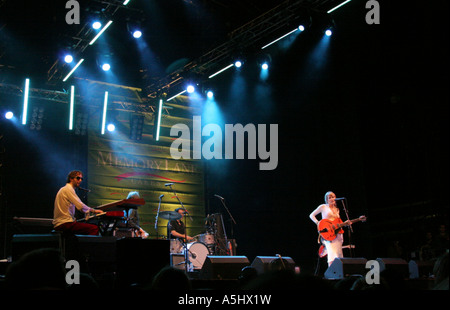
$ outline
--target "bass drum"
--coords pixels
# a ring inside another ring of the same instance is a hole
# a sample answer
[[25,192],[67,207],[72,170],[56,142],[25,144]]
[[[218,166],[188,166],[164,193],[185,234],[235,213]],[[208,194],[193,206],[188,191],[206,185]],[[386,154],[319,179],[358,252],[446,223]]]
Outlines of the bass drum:
[[190,262],[193,266],[193,269],[197,270],[201,269],[209,253],[208,249],[203,243],[197,242],[192,242],[194,243],[189,243],[187,246],[188,254],[188,258]]

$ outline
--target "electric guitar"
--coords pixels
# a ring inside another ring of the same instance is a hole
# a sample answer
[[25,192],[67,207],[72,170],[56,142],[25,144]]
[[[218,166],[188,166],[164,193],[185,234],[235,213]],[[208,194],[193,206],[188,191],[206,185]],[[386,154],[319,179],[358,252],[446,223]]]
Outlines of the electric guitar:
[[360,217],[356,219],[350,220],[350,223],[346,223],[341,220],[343,219],[338,218],[332,221],[327,219],[322,219],[318,224],[318,231],[321,237],[326,240],[330,241],[334,240],[337,236],[338,233],[343,233],[343,231],[342,227],[348,226],[352,224],[360,221],[364,222],[366,221],[366,217],[364,216],[360,216]]

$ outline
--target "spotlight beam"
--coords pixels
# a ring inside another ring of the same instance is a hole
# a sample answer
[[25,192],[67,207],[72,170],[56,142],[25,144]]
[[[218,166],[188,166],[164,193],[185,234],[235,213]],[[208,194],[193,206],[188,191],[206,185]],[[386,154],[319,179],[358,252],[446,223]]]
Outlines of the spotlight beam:
[[67,81],[67,80],[75,71],[81,64],[84,60],[85,59],[81,59],[74,67],[67,75],[63,80],[63,82]]
[[89,44],[89,45],[93,45],[95,42],[103,33],[112,23],[114,21],[110,20],[97,34],[91,41]]
[[328,14],[334,11],[344,5],[351,1],[352,0],[347,0],[338,5],[326,12],[328,13]]
[[264,49],[273,44],[284,38],[297,31],[298,30],[300,29],[297,28],[287,33],[275,40],[262,47],[261,49]]

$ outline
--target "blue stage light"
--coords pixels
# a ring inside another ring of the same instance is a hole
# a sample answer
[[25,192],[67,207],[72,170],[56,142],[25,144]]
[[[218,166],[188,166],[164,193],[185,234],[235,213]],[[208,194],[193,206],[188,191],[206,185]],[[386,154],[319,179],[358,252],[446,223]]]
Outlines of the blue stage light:
[[142,32],[139,30],[135,30],[133,33],[133,37],[136,38],[140,38],[142,36]]
[[332,30],[328,29],[325,31],[325,33],[327,36],[331,36],[332,34]]
[[193,93],[195,91],[195,87],[193,85],[189,85],[187,88],[187,92],[189,93]]
[[92,28],[96,30],[100,29],[102,25],[99,21],[95,21],[94,23],[93,21]]
[[269,67],[268,62],[267,64],[266,62],[262,64],[261,67],[263,70],[267,70]]
[[64,57],[64,61],[67,63],[72,63],[73,60],[73,56],[71,55],[67,55]]
[[9,111],[5,113],[5,118],[9,120],[13,118],[14,116],[13,112]]
[[115,125],[111,123],[107,125],[107,129],[109,132],[113,132],[115,129]]
[[111,67],[108,63],[106,63],[102,65],[102,70],[105,71],[109,71]]

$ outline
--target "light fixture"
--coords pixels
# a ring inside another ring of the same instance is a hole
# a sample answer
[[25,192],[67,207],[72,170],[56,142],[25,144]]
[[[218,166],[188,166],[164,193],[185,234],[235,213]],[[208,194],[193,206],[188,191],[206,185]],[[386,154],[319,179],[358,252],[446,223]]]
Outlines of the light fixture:
[[95,42],[103,33],[112,23],[114,21],[110,20],[97,34],[91,41],[89,44],[89,45],[93,45]]
[[22,121],[22,125],[26,125],[27,119],[28,105],[29,93],[29,89],[30,81],[28,78],[25,80],[24,99],[23,108]]
[[73,56],[69,54],[67,55],[65,55],[64,60],[66,63],[72,63],[73,59]]
[[63,82],[67,81],[67,80],[75,71],[81,64],[84,60],[85,59],[81,59],[72,69],[66,76],[63,80]]
[[13,118],[14,116],[13,112],[9,111],[7,111],[4,116],[5,116],[5,118],[9,120]]
[[92,28],[96,30],[100,29],[102,25],[99,21],[96,21],[92,23]]
[[101,134],[103,135],[105,133],[106,119],[107,110],[108,102],[108,93],[109,92],[105,91],[104,98],[103,110],[102,121]]

